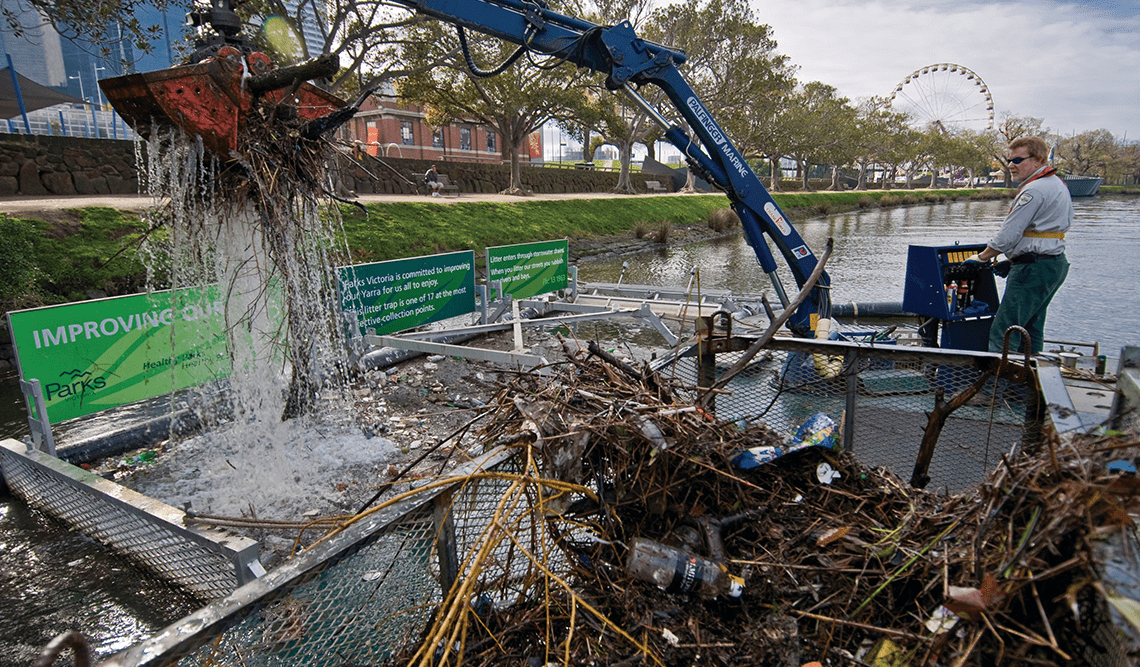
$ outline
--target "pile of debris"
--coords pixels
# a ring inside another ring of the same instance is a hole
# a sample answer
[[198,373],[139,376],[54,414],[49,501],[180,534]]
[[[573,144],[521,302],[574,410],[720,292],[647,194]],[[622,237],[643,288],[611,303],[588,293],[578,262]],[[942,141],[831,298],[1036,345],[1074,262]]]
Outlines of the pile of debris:
[[[484,434],[485,440],[522,448],[527,462],[501,512],[418,645],[396,658],[399,664],[517,665],[522,664],[637,665],[748,664],[1002,665],[1131,664],[1135,649],[1112,621],[1113,606],[1135,622],[1137,603],[1116,594],[1104,576],[1098,543],[1111,538],[1133,543],[1137,478],[1108,464],[1140,446],[1134,434],[1112,432],[1076,443],[1044,442],[1039,449],[1002,462],[987,484],[969,493],[943,497],[912,488],[889,471],[864,467],[851,454],[818,445],[789,452],[787,438],[762,426],[721,421],[693,405],[698,389],[623,363],[592,346],[567,353],[554,382],[520,373],[495,397]],[[530,560],[528,591],[504,604],[488,604],[487,592],[498,585],[491,562],[504,546]],[[557,548],[545,553],[507,518],[512,502],[535,516]],[[743,453],[758,446],[788,453],[745,470]]]

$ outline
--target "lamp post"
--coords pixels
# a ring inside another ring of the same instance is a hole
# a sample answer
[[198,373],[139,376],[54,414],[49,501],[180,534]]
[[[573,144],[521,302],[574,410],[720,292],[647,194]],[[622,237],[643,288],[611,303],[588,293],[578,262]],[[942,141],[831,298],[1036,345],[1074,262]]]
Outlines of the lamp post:
[[[99,79],[98,76],[98,72],[107,69],[104,67],[99,66],[93,60],[92,64],[94,73],[94,78],[96,94],[96,101],[101,111],[103,106],[100,90],[98,84]],[[96,121],[96,136],[99,137],[99,127]]]
[[[77,76],[68,76],[68,79],[73,79],[78,80],[81,94],[80,96],[84,103],[88,103],[85,94],[81,75],[77,71]],[[86,132],[86,136],[90,139],[90,128],[88,127]],[[94,109],[92,109],[92,120],[94,121],[95,118],[94,113]]]

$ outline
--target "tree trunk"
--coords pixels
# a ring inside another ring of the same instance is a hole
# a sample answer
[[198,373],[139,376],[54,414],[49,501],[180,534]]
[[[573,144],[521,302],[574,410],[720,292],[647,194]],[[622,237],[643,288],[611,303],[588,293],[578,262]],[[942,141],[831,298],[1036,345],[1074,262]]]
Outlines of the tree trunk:
[[519,144],[517,141],[508,141],[504,136],[504,143],[507,143],[510,151],[510,159],[511,163],[510,176],[510,183],[507,189],[503,190],[500,194],[523,196],[531,194],[522,187],[521,178],[521,163],[518,152]]
[[770,158],[772,167],[770,177],[770,191],[775,192],[780,192],[780,182],[782,175],[782,171],[780,165],[781,156],[774,156]]
[[801,187],[804,192],[809,192],[813,191],[809,184],[809,176],[810,170],[806,160],[798,159],[797,162],[797,171],[799,172]]
[[832,191],[840,191],[841,189],[839,182],[839,170],[837,165],[832,167],[832,175],[831,184],[829,189]]
[[865,191],[868,189],[866,176],[869,164],[865,161],[858,161],[859,169],[857,181],[856,190]]
[[687,194],[692,194],[697,192],[695,185],[695,175],[691,168],[687,172],[686,182],[679,192]]
[[632,150],[633,142],[628,140],[618,143],[620,168],[618,181],[613,191],[614,193],[623,194],[636,194],[636,190],[632,183],[630,165],[632,157]]

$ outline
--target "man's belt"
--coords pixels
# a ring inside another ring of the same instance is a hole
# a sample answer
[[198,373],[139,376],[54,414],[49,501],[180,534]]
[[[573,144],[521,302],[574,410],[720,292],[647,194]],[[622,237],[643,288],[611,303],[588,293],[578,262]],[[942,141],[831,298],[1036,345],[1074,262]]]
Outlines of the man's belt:
[[1053,232],[1030,230],[1023,231],[1023,237],[1034,238],[1046,238],[1064,240],[1065,238],[1065,232]]
[[1014,264],[1027,264],[1036,262],[1040,260],[1045,260],[1058,258],[1063,256],[1059,254],[1055,255],[1035,253],[1025,253],[1009,259]]

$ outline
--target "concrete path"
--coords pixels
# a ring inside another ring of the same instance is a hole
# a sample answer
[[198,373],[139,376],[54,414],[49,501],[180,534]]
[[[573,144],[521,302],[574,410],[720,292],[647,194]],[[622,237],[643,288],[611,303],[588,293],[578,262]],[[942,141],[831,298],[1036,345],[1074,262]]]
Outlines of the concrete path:
[[[0,199],[0,212],[18,216],[40,211],[63,210],[96,206],[110,207],[118,210],[141,211],[152,206],[155,200],[145,195],[121,195],[117,196],[64,196],[16,197]],[[465,194],[459,197],[445,197],[437,198],[420,195],[389,195],[375,194],[361,195],[355,200],[363,204],[385,202],[432,202],[442,204],[465,202],[488,202],[511,203],[530,201],[547,201],[589,199],[668,196],[657,194],[623,195],[608,193],[573,193],[569,194],[537,194],[527,197],[496,194]]]

